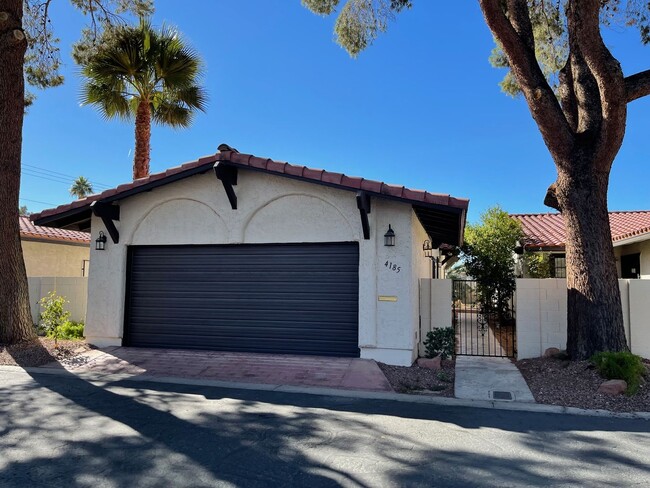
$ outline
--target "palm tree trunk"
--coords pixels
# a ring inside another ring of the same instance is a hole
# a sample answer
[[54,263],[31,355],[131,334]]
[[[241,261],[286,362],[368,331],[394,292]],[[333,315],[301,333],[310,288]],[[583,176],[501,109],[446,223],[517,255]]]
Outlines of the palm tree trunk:
[[149,175],[151,126],[151,112],[149,102],[143,99],[139,104],[137,110],[135,124],[135,152],[133,170],[133,179],[143,178]]
[[0,14],[7,14],[0,17],[0,226],[0,342],[13,343],[32,340],[36,337],[31,318],[27,280],[19,233],[19,213],[18,209],[21,165],[22,131],[24,112],[24,79],[23,75],[24,57],[27,43],[22,30],[22,0],[0,0]]

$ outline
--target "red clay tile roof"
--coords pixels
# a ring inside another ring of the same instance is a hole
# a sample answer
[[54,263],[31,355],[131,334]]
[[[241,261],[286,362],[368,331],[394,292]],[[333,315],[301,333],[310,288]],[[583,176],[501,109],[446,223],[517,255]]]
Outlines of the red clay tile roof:
[[[510,215],[521,222],[526,238],[526,247],[563,247],[565,240],[565,232],[563,218],[559,213],[545,213],[543,214],[516,214]],[[609,217],[613,243],[639,235],[650,233],[650,211],[623,211],[619,212],[610,212]]]
[[40,226],[35,225],[30,221],[30,217],[22,216],[19,218],[20,226],[20,237],[43,239],[55,241],[62,241],[88,243],[90,242],[90,233]]
[[162,179],[185,172],[189,172],[203,167],[207,170],[218,161],[241,167],[247,167],[271,173],[294,177],[302,180],[333,185],[344,189],[355,190],[362,190],[410,201],[412,203],[436,204],[466,210],[469,203],[468,199],[455,198],[447,194],[432,193],[421,190],[412,190],[401,186],[397,186],[358,177],[347,176],[343,174],[325,171],[254,156],[249,154],[242,154],[224,144],[219,146],[219,151],[215,155],[203,157],[195,161],[186,163],[180,166],[171,168],[163,172],[151,175],[100,193],[51,209],[44,210],[31,216],[32,221],[89,206],[92,202],[112,197],[111,200],[119,199],[120,194]]

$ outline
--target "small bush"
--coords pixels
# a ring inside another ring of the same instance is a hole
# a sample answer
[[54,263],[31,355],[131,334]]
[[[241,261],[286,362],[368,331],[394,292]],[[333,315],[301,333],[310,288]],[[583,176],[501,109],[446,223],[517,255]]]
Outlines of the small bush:
[[39,325],[45,330],[47,337],[54,338],[56,348],[57,342],[60,337],[60,327],[69,322],[70,312],[64,310],[64,306],[67,302],[65,297],[56,295],[52,290],[47,296],[42,298],[39,302],[43,310],[40,315]]
[[437,372],[436,376],[438,380],[447,383],[451,383],[452,381],[450,375],[446,371],[442,370],[441,370]]
[[595,365],[601,376],[607,379],[618,379],[625,380],[628,386],[626,392],[627,395],[634,395],[638,390],[642,377],[648,372],[640,357],[628,352],[601,352],[593,356],[591,360]]
[[437,328],[428,332],[424,344],[427,358],[432,358],[440,355],[443,360],[452,357],[455,352],[455,329],[452,327],[447,327],[445,328]]
[[59,327],[59,338],[69,340],[79,340],[84,338],[84,322],[79,322],[69,321]]

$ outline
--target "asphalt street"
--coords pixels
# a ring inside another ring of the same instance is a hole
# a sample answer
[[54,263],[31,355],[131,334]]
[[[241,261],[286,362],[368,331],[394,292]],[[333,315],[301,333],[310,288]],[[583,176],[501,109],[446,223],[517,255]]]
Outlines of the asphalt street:
[[90,382],[70,375],[29,374],[18,369],[0,374],[0,487],[187,487],[338,486],[360,487],[419,486],[584,486],[595,487],[650,486],[650,421],[452,407],[390,401],[142,382],[120,381],[109,383]]

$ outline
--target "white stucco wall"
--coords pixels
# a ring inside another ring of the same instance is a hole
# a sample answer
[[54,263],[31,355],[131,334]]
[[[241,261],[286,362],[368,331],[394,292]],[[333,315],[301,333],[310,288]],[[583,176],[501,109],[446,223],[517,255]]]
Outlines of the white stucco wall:
[[629,337],[631,352],[645,358],[650,359],[650,280],[620,280],[629,282]]
[[[518,279],[516,296],[517,338],[517,359],[523,359],[541,356],[547,348],[554,347],[565,350],[567,338],[567,300],[566,281],[562,279]],[[646,358],[650,358],[650,285],[650,280],[630,280],[620,279],[619,282],[626,338],[632,352]]]
[[65,310],[70,312],[70,319],[77,322],[85,321],[87,308],[88,278],[84,277],[28,277],[29,297],[33,323],[38,324],[42,309],[39,302],[51,292],[66,298]]
[[567,308],[566,279],[516,279],[516,323],[517,345],[517,359],[523,359],[541,356],[547,348],[554,347],[566,350],[567,330],[566,322]]
[[[195,176],[120,201],[121,220],[116,224],[120,233],[120,242],[114,245],[109,237],[105,252],[91,249],[91,265],[86,332],[90,342],[100,345],[119,345],[122,341],[124,309],[127,245],[215,244],[359,241],[359,345],[362,357],[394,364],[410,365],[416,354],[418,323],[418,279],[424,271],[424,262],[411,250],[425,238],[410,205],[394,201],[372,198],[369,217],[371,238],[364,241],[354,192],[341,190],[250,170],[240,170],[235,188],[238,199],[238,210],[232,210],[223,188],[212,172]],[[396,234],[396,247],[385,247],[383,237],[390,223]],[[92,240],[96,238],[100,230],[107,233],[100,219],[92,217]],[[396,301],[379,301],[380,296],[396,297]],[[386,262],[394,263],[400,271],[385,266]]]
[[426,349],[423,343],[426,338],[427,333],[435,328],[444,328],[453,326],[452,306],[453,286],[453,280],[449,279],[420,279],[420,318],[421,324],[419,352],[421,356],[424,356]]

